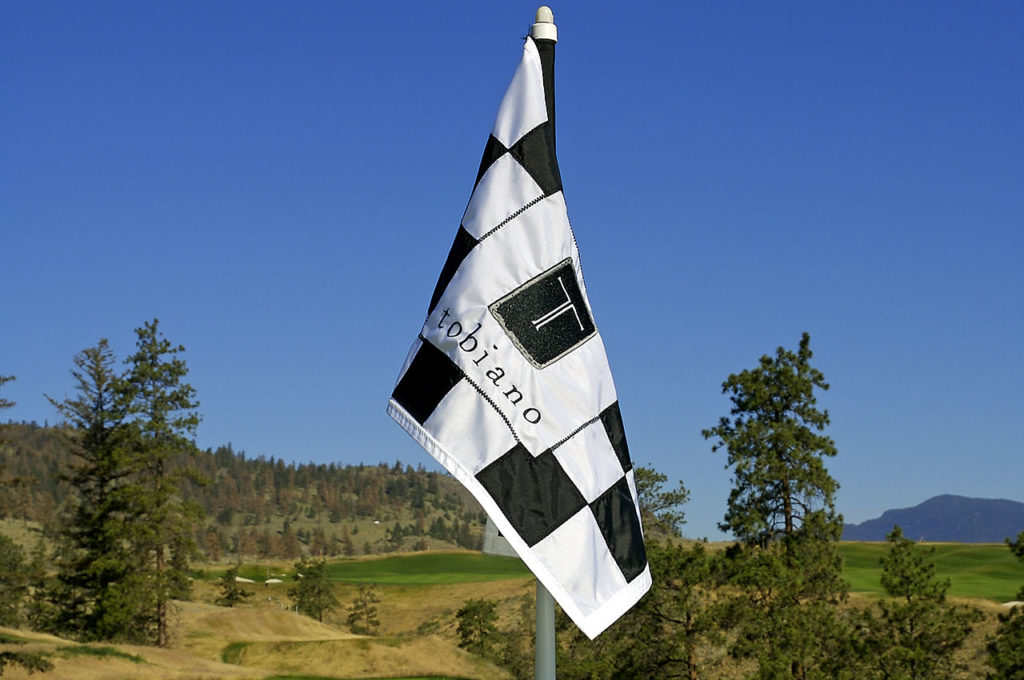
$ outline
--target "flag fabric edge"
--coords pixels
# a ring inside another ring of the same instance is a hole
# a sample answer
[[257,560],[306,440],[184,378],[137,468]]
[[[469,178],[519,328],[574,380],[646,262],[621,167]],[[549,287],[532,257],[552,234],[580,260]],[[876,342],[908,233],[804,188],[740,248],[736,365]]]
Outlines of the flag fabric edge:
[[508,521],[489,493],[471,473],[434,438],[393,398],[389,398],[386,413],[425,450],[469,490],[536,578],[545,586],[569,617],[589,639],[594,639],[633,606],[649,589],[652,584],[650,565],[646,565],[642,573],[588,615],[584,614],[575,604],[572,597],[547,568],[534,554]]

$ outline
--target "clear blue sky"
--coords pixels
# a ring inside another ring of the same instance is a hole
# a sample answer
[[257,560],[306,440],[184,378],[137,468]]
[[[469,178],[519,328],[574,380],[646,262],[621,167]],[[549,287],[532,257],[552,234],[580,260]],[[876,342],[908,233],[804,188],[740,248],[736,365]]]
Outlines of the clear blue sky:
[[[832,389],[821,395],[840,454],[828,466],[840,484],[839,509],[853,523],[945,493],[1024,500],[1024,304],[1024,5],[1018,2],[575,3],[552,4],[560,34],[556,67],[559,161],[592,304],[610,356],[633,458],[684,481],[692,492],[685,534],[718,538],[731,476],[700,434],[729,408],[720,383],[781,345],[795,348],[803,330]],[[3,418],[55,422],[44,395],[70,395],[72,356],[106,336],[121,358],[133,350],[134,328],[157,316],[168,339],[182,344],[203,415],[197,443],[301,462],[436,464],[385,415],[385,405],[462,215],[499,100],[517,63],[537,3],[496,2],[49,2],[14,0],[4,3],[0,28],[0,374],[18,376],[0,395],[18,402]]]

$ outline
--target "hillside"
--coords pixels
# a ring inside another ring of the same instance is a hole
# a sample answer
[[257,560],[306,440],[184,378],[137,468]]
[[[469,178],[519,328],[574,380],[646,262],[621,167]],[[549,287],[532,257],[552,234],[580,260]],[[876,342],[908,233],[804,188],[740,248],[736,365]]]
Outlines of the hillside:
[[[192,468],[206,483],[183,479],[181,496],[201,507],[206,516],[193,537],[209,561],[248,559],[292,559],[304,554],[320,556],[352,556],[414,550],[465,548],[478,549],[482,543],[485,515],[466,489],[447,474],[399,463],[369,465],[299,464],[237,452],[229,444],[174,461],[176,466]],[[59,426],[41,426],[34,423],[0,423],[0,519],[34,523],[46,530],[55,526],[65,503],[72,497],[71,489],[63,479],[78,459],[71,453],[70,430]]]
[[6,669],[2,677],[15,679],[32,677],[54,680],[209,680],[232,678],[239,680],[325,678],[369,678],[419,676],[464,678],[468,680],[507,678],[507,673],[457,647],[451,636],[395,634],[367,637],[354,635],[335,625],[325,624],[292,612],[265,608],[225,608],[197,602],[175,602],[176,622],[176,642],[169,649],[119,644],[82,644],[48,635],[0,627],[0,650],[38,653],[54,666],[47,673],[32,675],[17,666]]
[[1020,531],[1024,531],[1024,503],[1003,499],[982,499],[951,495],[939,495],[913,507],[885,511],[880,517],[857,524],[845,524],[842,539],[850,541],[884,541],[888,533],[898,524],[907,538],[932,542],[993,543],[1015,537]]

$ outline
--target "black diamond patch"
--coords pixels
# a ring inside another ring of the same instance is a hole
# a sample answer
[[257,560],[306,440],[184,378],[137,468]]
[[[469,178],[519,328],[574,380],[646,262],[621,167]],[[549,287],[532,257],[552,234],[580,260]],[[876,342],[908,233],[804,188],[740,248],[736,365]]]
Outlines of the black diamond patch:
[[641,526],[627,481],[622,478],[591,504],[590,508],[612,555],[627,582],[632,581],[646,569],[647,561]]
[[508,520],[527,544],[531,547],[542,540],[588,504],[549,449],[535,458],[524,446],[518,444],[502,456],[477,473],[476,478],[492,497]]
[[489,306],[491,312],[526,358],[538,368],[544,368],[567,354],[596,334],[596,327],[577,283],[571,260],[567,259],[536,277]]
[[456,236],[434,290],[428,309],[428,316],[432,314],[437,304],[462,262],[479,242],[465,228],[460,225]]
[[421,425],[426,421],[449,391],[464,377],[463,373],[448,356],[428,342],[423,342],[413,359],[409,367],[394,389],[392,397]]

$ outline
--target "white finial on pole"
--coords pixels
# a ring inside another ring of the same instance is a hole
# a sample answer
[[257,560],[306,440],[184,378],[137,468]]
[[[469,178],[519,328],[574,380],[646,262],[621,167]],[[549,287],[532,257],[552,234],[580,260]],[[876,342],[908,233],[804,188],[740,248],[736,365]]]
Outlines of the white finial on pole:
[[557,43],[557,28],[554,23],[553,14],[551,10],[548,6],[540,6],[536,12],[535,21],[532,25],[530,31],[530,36],[536,40],[550,40]]

